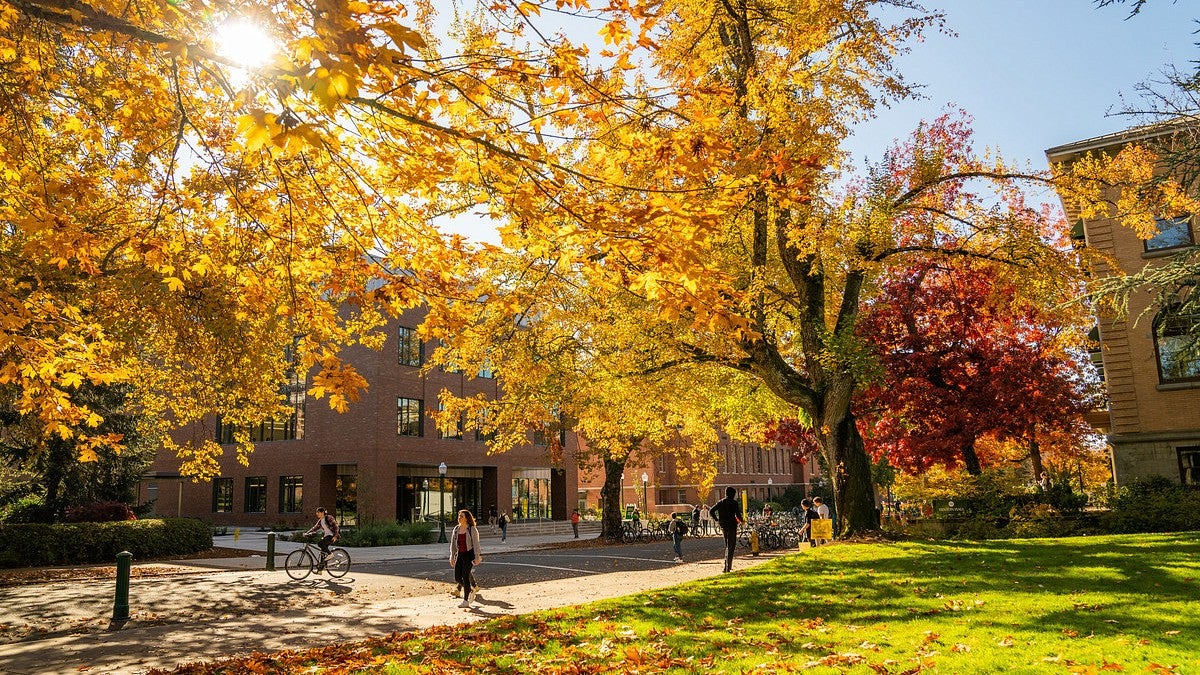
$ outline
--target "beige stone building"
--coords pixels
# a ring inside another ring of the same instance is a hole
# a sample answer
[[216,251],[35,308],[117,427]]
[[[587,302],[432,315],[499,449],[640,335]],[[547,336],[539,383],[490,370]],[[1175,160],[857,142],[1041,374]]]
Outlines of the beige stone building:
[[[1103,371],[1109,399],[1109,440],[1112,447],[1113,476],[1118,486],[1138,477],[1162,475],[1187,485],[1200,485],[1200,360],[1186,358],[1180,350],[1189,328],[1200,322],[1200,318],[1166,310],[1154,312],[1151,294],[1139,291],[1131,297],[1126,317],[1115,319],[1101,317],[1093,336],[1099,338]],[[1197,214],[1165,213],[1158,218],[1159,234],[1148,240],[1139,239],[1132,230],[1111,219],[1083,220],[1072,204],[1063,203],[1069,218],[1076,223],[1072,236],[1081,244],[1111,255],[1125,272],[1135,272],[1197,244]],[[1164,126],[1136,129],[1062,145],[1045,151],[1050,164],[1069,163],[1088,153],[1117,152],[1123,145],[1164,136]]]

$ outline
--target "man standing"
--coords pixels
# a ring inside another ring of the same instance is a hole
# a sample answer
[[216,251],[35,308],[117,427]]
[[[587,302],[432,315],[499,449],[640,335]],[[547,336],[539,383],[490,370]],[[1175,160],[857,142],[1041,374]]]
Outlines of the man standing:
[[671,537],[675,554],[674,562],[679,563],[683,563],[682,552],[682,541],[687,531],[687,526],[677,513],[672,513],[668,526],[668,533]]
[[577,508],[573,510],[571,517],[571,523],[575,539],[579,539],[579,525],[581,518],[579,510]]
[[488,513],[488,522],[491,533],[495,533],[497,528],[498,520],[498,514],[496,505],[492,504],[489,508]]
[[742,522],[739,505],[735,498],[736,494],[735,488],[731,486],[726,488],[725,498],[717,502],[710,511],[710,515],[716,519],[721,528],[726,548],[725,564],[723,572],[731,572],[734,552],[736,546],[738,525]]
[[701,514],[700,505],[698,504],[693,507],[690,517],[690,530],[694,536],[700,535],[700,524]]

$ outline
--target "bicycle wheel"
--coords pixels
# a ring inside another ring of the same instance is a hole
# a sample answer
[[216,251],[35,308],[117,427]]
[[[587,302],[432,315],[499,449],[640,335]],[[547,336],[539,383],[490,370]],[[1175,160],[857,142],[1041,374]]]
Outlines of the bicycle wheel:
[[349,570],[351,562],[350,556],[346,550],[340,548],[332,549],[326,561],[325,568],[331,577],[339,578],[344,576]]
[[311,553],[306,549],[300,549],[290,553],[285,560],[285,568],[288,576],[295,580],[301,580],[308,576],[312,572],[315,562]]

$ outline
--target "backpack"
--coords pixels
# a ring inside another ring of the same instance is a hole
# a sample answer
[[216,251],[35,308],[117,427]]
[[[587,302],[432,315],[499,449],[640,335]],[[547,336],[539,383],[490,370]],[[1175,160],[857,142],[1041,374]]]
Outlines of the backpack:
[[688,534],[689,526],[684,520],[680,519],[677,522],[677,531],[681,536],[685,536]]
[[332,536],[336,537],[340,534],[338,525],[335,519],[331,515],[327,513],[324,517],[325,524],[329,527]]

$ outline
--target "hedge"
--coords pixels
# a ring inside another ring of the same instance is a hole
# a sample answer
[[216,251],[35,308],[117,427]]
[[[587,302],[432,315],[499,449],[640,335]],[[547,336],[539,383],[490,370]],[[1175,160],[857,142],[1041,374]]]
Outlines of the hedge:
[[168,518],[97,523],[90,522],[51,524],[0,524],[0,567],[41,566],[115,562],[118,552],[129,551],[135,560],[161,556],[190,554],[208,549],[213,546],[211,529],[201,521],[181,518]]

